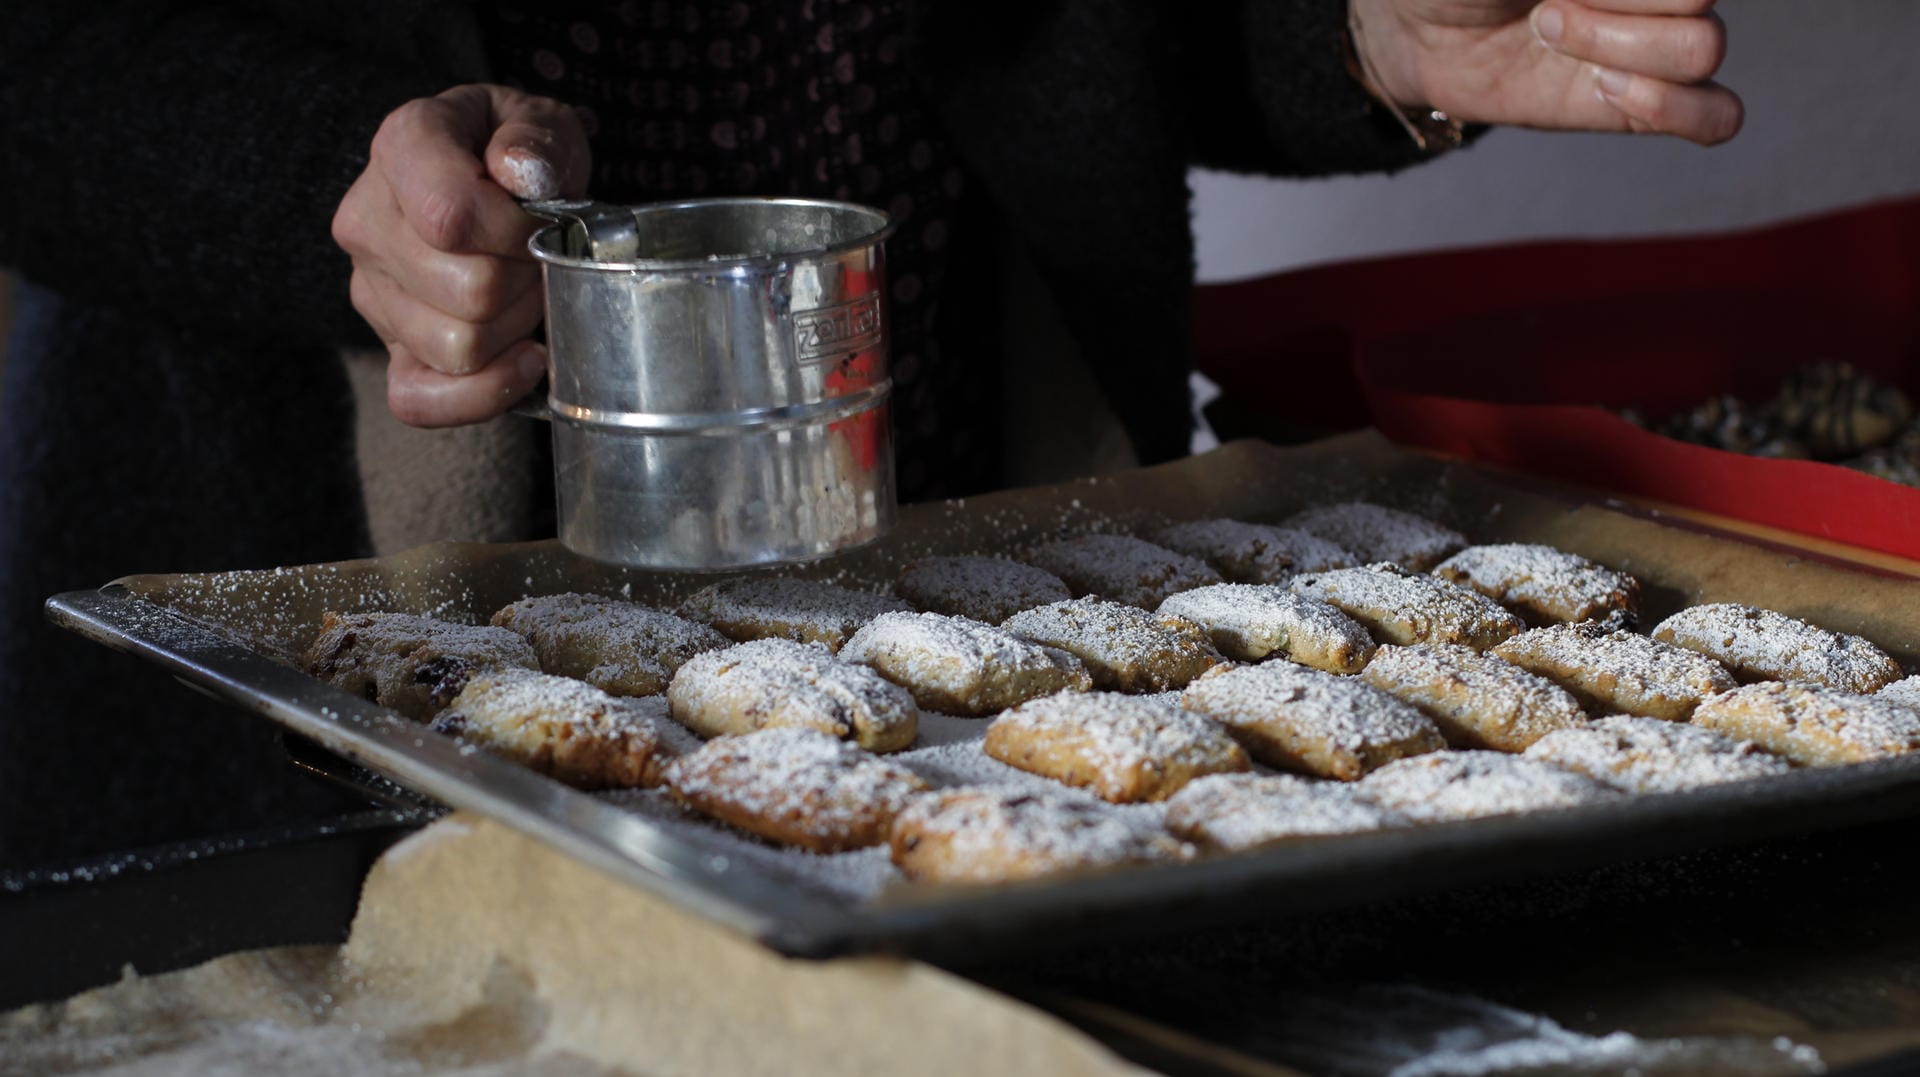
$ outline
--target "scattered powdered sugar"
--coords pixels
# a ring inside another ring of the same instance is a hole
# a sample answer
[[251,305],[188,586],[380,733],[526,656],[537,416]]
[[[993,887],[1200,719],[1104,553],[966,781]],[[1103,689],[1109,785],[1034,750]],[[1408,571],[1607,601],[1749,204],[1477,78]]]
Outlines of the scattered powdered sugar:
[[1634,578],[1554,547],[1536,544],[1495,544],[1469,547],[1447,559],[1433,570],[1435,574],[1454,583],[1462,584],[1539,621],[1583,621],[1615,611],[1632,612],[1638,608],[1639,584]]
[[670,765],[665,776],[675,796],[694,806],[755,830],[749,819],[777,832],[805,835],[831,846],[849,847],[882,841],[893,817],[929,786],[911,771],[828,735],[809,729],[782,728],[716,739]]
[[1066,690],[1086,691],[1092,682],[1082,663],[1072,655],[1018,638],[1001,629],[969,619],[933,613],[884,613],[859,630],[841,651],[841,659],[867,665],[910,692],[921,707],[960,714],[987,714],[1038,696]]
[[750,640],[772,637],[820,643],[836,651],[859,627],[884,612],[911,610],[908,604],[897,599],[810,580],[753,578],[728,580],[710,586],[689,597],[680,609],[682,615],[709,625],[737,640]]
[[1876,698],[1901,705],[1920,709],[1920,674],[1903,679],[1880,689],[1876,694]]
[[1417,821],[1446,821],[1579,806],[1616,796],[1611,790],[1582,775],[1527,758],[1489,751],[1443,751],[1395,761],[1368,775],[1360,784],[1361,793]]
[[458,690],[473,672],[500,667],[538,668],[538,657],[524,639],[504,629],[458,624],[406,613],[328,613],[305,655],[304,668],[315,677],[414,719],[430,718],[444,698]]
[[1465,536],[1424,517],[1366,502],[1348,502],[1309,508],[1283,521],[1283,526],[1305,531],[1353,552],[1363,562],[1395,562],[1416,571],[1425,571],[1468,544]]
[[1561,685],[1596,708],[1684,722],[1703,698],[1738,686],[1732,675],[1716,661],[1697,652],[1594,622],[1550,626],[1527,631],[1500,644],[1492,654]]
[[1170,549],[1206,561],[1228,579],[1245,583],[1281,584],[1299,572],[1316,572],[1358,565],[1361,559],[1345,548],[1303,530],[1226,519],[1179,522],[1152,533],[1151,540]]
[[1499,658],[1453,644],[1426,644],[1403,647],[1383,646],[1360,675],[1367,682],[1413,704],[1437,721],[1451,743],[1518,752],[1550,732],[1586,726],[1586,714],[1576,699],[1554,683]]
[[1373,652],[1374,645],[1364,626],[1328,603],[1292,593],[1284,587],[1260,584],[1221,584],[1202,587],[1171,596],[1158,608],[1160,613],[1188,618],[1207,630],[1216,646],[1228,657],[1252,662],[1276,653],[1311,666],[1350,673],[1359,671]]
[[1219,574],[1202,561],[1131,536],[1106,534],[1090,534],[1046,544],[1031,551],[1027,561],[1057,576],[1079,595],[1090,595],[1151,610],[1172,594],[1199,586],[1222,582]]
[[1184,707],[1233,729],[1274,725],[1287,727],[1293,740],[1308,736],[1336,750],[1358,754],[1371,747],[1426,742],[1432,750],[1443,747],[1434,723],[1415,707],[1366,682],[1287,663],[1270,663],[1217,673],[1189,686],[1183,698]]
[[746,733],[762,727],[801,726],[827,731],[839,731],[878,751],[906,747],[912,741],[919,712],[910,695],[869,667],[837,659],[822,645],[771,637],[697,655],[680,668],[668,690],[672,717],[703,734]]
[[1130,696],[1101,692],[1057,694],[1032,701],[1000,715],[987,730],[986,751],[1001,761],[1095,790],[1106,799],[1119,801],[1161,799],[1193,774],[1246,770],[1249,764],[1243,750],[1223,727],[1199,715]]
[[1747,741],[1737,741],[1701,727],[1653,718],[1619,716],[1599,720],[1591,728],[1553,732],[1525,750],[1524,756],[1581,773],[1601,783],[1628,793],[1674,792],[1707,785],[1754,779],[1789,772],[1790,764]]
[[1001,626],[1016,636],[1071,653],[1085,663],[1096,688],[1138,692],[1157,692],[1181,687],[1225,660],[1209,642],[1204,629],[1182,618],[1152,614],[1137,607],[1085,597],[1017,613]]
[[1228,774],[1203,776],[1185,786],[1167,802],[1167,828],[1177,836],[1208,849],[1232,851],[1252,849],[1290,838],[1358,833],[1404,824],[1408,820],[1364,796],[1359,789],[1347,783],[1311,780],[1289,775]]
[[1191,850],[1146,817],[1063,796],[996,789],[961,788],[919,799],[898,818],[894,836],[895,858],[912,877],[949,882],[990,883],[1103,866],[1187,857]]
[[1654,637],[1707,655],[1721,661],[1744,679],[1776,679],[1808,682],[1846,691],[1868,693],[1902,677],[1903,671],[1891,657],[1863,637],[1836,633],[1774,611],[1735,603],[1715,603],[1686,608],[1666,619],[1653,632]]
[[1074,597],[1064,582],[1056,576],[1038,567],[997,557],[965,556],[937,556],[918,559],[904,569],[894,589],[899,596],[922,610],[959,616],[996,624],[1021,611]]
[[561,192],[557,172],[551,164],[531,151],[515,146],[504,153],[501,160],[505,174],[505,185],[517,198],[535,201],[551,200],[559,197]]
[[832,899],[860,903],[878,898],[887,888],[904,882],[904,876],[893,866],[885,845],[834,853],[814,853],[798,847],[772,844],[694,814],[674,801],[665,789],[598,794],[600,798],[638,815],[674,837],[706,852],[707,865],[726,871],[738,870],[769,877],[798,889]]
[[593,595],[571,593],[527,598],[503,608],[492,617],[492,624],[522,634],[534,648],[545,672],[575,677],[617,694],[644,695],[662,691],[676,669],[695,654],[728,646],[732,642],[710,627],[634,603]]
[[1366,626],[1380,642],[1404,644],[1430,642],[1457,643],[1485,650],[1522,631],[1525,627],[1518,617],[1484,595],[1437,578],[1383,562],[1361,567],[1297,576],[1289,586],[1294,593],[1332,604]]
[[1786,682],[1766,682],[1743,687],[1706,699],[1695,712],[1693,722],[1736,738],[1751,740],[1766,749],[1807,765],[1829,765],[1892,757],[1920,750],[1920,711],[1876,696],[1858,695],[1818,685]]

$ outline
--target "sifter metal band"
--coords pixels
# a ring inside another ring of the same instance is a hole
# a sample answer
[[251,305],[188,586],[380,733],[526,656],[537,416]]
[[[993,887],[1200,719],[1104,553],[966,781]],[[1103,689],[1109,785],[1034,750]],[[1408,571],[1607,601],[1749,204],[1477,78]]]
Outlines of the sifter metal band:
[[561,541],[576,551],[602,561],[661,568],[708,570],[812,559],[872,541],[890,528],[895,512],[883,242],[892,226],[878,210],[845,203],[800,199],[713,199],[627,208],[584,202],[529,204],[529,211],[553,220],[528,245],[543,267],[550,358],[549,383]]

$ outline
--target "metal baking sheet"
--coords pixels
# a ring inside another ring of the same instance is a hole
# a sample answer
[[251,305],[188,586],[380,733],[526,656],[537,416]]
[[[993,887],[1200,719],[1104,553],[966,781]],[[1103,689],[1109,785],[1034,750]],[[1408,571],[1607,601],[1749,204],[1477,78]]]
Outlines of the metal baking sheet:
[[[382,559],[239,573],[128,577],[100,590],[57,595],[47,606],[55,623],[168,668],[186,683],[268,718],[379,774],[446,804],[492,817],[790,955],[813,957],[888,949],[952,962],[1022,948],[1263,918],[1920,813],[1920,758],[1789,774],[1764,782],[1613,802],[1577,809],[1303,842],[1250,854],[987,888],[898,887],[869,902],[843,901],[795,886],[747,859],[721,856],[650,819],[460,744],[307,676],[291,663],[328,609],[390,609],[475,620],[524,595],[584,589],[670,604],[708,578],[619,569],[579,559],[553,543],[505,545],[441,544]],[[1052,534],[1215,516],[1271,521],[1308,504],[1363,496],[1442,518],[1480,541],[1544,541],[1630,571],[1644,580],[1650,619],[1696,601],[1747,600],[1870,637],[1911,665],[1920,650],[1920,581],[1821,561],[1798,552],[1743,543],[1565,489],[1394,449],[1373,435],[1355,435],[1290,450],[1243,442],[1183,462],[1097,479],[909,508],[888,540],[793,573],[869,586],[889,581],[903,562],[927,553],[1010,551]]]

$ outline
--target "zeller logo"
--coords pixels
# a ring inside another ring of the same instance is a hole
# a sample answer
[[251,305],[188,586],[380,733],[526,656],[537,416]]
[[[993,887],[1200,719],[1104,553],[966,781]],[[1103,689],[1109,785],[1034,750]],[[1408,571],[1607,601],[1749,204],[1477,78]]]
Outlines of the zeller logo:
[[876,293],[842,305],[805,311],[795,314],[795,332],[797,357],[803,361],[858,351],[877,345],[881,336],[881,306],[879,297]]

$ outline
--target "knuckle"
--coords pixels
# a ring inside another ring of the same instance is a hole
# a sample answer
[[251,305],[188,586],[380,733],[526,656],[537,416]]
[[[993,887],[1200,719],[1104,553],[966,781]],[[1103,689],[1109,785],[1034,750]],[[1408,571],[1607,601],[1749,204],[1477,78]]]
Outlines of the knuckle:
[[466,321],[448,320],[434,335],[435,368],[450,374],[468,374],[478,369],[484,357],[480,355],[480,327]]
[[471,320],[486,321],[498,316],[509,306],[512,298],[512,288],[500,260],[493,258],[470,259],[454,269],[451,285],[451,298],[459,314]]
[[443,251],[458,251],[468,244],[474,225],[475,212],[470,203],[455,192],[430,191],[422,194],[407,216],[420,238],[431,247]]

